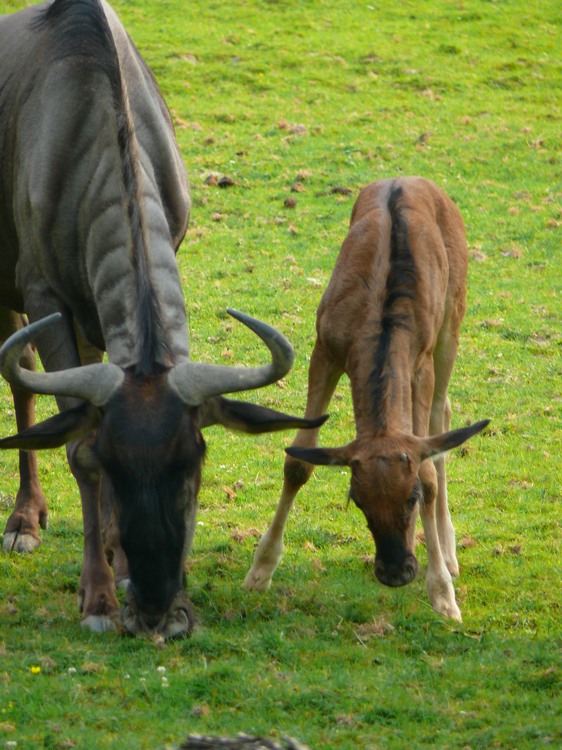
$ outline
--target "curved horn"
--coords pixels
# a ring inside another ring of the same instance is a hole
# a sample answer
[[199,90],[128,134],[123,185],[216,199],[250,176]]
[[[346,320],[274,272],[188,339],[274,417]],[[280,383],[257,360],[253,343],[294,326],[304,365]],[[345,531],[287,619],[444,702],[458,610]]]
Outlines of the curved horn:
[[96,364],[49,373],[30,371],[20,367],[19,361],[24,348],[44,329],[61,319],[61,313],[54,313],[20,329],[6,340],[0,350],[0,372],[7,381],[33,393],[73,397],[86,400],[96,406],[103,406],[124,380],[124,372],[117,366],[110,363]]
[[259,388],[275,382],[288,373],[294,360],[294,351],[288,340],[276,329],[257,319],[227,307],[227,312],[257,334],[267,346],[272,356],[272,362],[265,366],[244,368],[188,362],[177,365],[169,372],[168,381],[187,405],[198,406],[211,397],[234,392]]

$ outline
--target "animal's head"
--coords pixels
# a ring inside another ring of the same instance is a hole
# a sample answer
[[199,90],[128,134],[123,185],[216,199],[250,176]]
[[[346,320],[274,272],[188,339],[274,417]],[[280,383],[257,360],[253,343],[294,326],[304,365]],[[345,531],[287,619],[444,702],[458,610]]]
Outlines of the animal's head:
[[198,409],[185,405],[168,383],[166,374],[149,378],[135,378],[128,375],[104,409],[95,436],[93,451],[109,482],[122,547],[127,559],[130,582],[123,614],[124,625],[133,633],[154,630],[168,636],[191,631],[193,623],[186,601],[180,595],[184,587],[184,561],[191,538],[205,446],[198,424]]
[[161,368],[152,375],[136,375],[109,363],[50,373],[28,372],[19,367],[22,348],[39,331],[59,316],[52,316],[22,329],[5,343],[0,353],[0,370],[7,379],[35,392],[80,398],[83,402],[15,436],[0,441],[0,448],[31,450],[55,447],[72,442],[73,467],[76,474],[102,471],[116,514],[121,544],[127,558],[130,582],[123,614],[124,625],[132,632],[155,631],[167,637],[189,633],[194,625],[191,606],[184,592],[184,561],[191,539],[205,446],[199,427],[215,423],[252,432],[317,425],[323,421],[308,422],[242,402],[231,402],[219,394],[259,387],[280,379],[290,368],[294,354],[289,343],[274,329],[248,316],[232,313],[258,334],[267,345],[272,355],[272,364],[253,368],[234,368],[206,365],[185,361],[167,370]]
[[303,448],[293,447],[285,449],[291,457],[316,465],[348,466],[351,470],[350,497],[364,515],[376,545],[375,574],[383,584],[394,587],[407,584],[415,578],[418,570],[418,563],[411,546],[418,502],[434,500],[436,487],[422,481],[420,469],[423,462],[460,445],[480,431],[489,423],[485,420],[465,428],[426,438],[421,438],[411,435],[400,435],[395,437],[362,435],[348,445],[338,448]]

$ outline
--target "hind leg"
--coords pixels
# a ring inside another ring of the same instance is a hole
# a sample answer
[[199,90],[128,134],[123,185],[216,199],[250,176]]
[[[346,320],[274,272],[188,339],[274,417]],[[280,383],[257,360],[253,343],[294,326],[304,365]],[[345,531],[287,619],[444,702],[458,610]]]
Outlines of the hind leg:
[[[19,467],[20,483],[14,509],[7,521],[4,533],[3,548],[4,552],[31,552],[37,548],[41,542],[39,528],[47,528],[47,503],[39,482],[36,453],[31,451],[19,451]],[[35,424],[35,395],[11,386],[18,431],[19,432]],[[0,341],[4,341],[7,337],[26,324],[23,316],[5,308],[0,308]],[[35,352],[31,346],[26,346],[20,361],[21,366],[29,370],[35,370]]]
[[[269,528],[259,542],[251,569],[248,573],[243,584],[246,589],[263,590],[269,588],[273,574],[282,557],[284,529],[295,498],[299,490],[309,479],[313,470],[312,465],[287,456],[284,465],[284,481],[280,500],[273,519]],[[325,413],[336,386],[342,374],[322,346],[317,342],[311,357],[308,382],[308,396],[305,417],[312,419],[320,416]],[[319,429],[303,429],[298,432],[292,445],[302,447],[316,447]]]

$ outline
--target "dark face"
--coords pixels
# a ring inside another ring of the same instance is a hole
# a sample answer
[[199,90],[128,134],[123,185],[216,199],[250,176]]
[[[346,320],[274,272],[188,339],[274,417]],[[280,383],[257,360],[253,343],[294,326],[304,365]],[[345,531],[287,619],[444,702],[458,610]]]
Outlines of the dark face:
[[130,580],[124,614],[125,625],[133,632],[156,631],[168,637],[190,632],[193,622],[191,606],[184,592],[184,561],[192,531],[189,527],[194,519],[205,446],[193,414],[167,386],[164,375],[150,378],[137,379],[130,377],[108,404],[99,431],[96,446],[98,456],[112,486],[121,544],[127,558]]
[[354,458],[351,464],[352,474],[350,492],[350,497],[363,512],[374,539],[376,548],[375,565],[375,575],[381,583],[394,587],[405,585],[414,579],[418,571],[418,563],[412,550],[413,531],[416,518],[416,506],[422,497],[421,484],[412,460],[404,453],[391,453],[383,456],[373,454],[363,457]]

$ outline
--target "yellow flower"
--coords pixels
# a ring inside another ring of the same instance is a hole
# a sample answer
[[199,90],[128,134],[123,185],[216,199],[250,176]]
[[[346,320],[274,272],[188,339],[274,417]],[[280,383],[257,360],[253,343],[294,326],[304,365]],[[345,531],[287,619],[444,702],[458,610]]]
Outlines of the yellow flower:
[[32,674],[39,674],[41,671],[41,667],[37,665],[34,665],[30,667],[30,670]]

